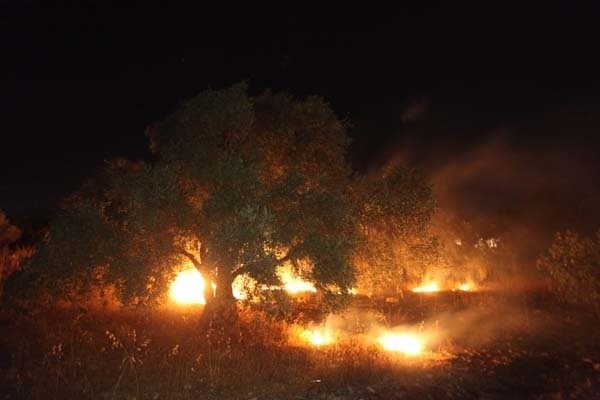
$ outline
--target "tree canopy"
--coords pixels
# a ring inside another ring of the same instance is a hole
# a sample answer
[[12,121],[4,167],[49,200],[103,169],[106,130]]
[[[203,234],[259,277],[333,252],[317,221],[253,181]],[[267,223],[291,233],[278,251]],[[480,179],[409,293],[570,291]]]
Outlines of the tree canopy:
[[[421,177],[410,170],[397,167],[369,176],[353,172],[346,158],[349,141],[345,123],[338,119],[327,103],[319,97],[298,99],[286,94],[275,94],[269,91],[254,97],[248,96],[246,84],[241,83],[225,89],[204,91],[147,131],[154,160],[150,163],[114,160],[97,176],[87,181],[78,192],[65,199],[61,212],[51,224],[46,242],[29,270],[43,282],[53,282],[55,286],[72,287],[98,279],[110,282],[124,300],[154,298],[164,293],[175,264],[188,260],[208,279],[216,284],[215,300],[232,300],[231,284],[238,275],[248,276],[263,284],[278,284],[277,268],[286,265],[314,284],[324,296],[347,292],[354,284],[358,263],[376,269],[385,264],[382,260],[393,255],[391,241],[422,239],[433,208],[430,190]],[[206,290],[207,299],[212,298],[212,290]]]

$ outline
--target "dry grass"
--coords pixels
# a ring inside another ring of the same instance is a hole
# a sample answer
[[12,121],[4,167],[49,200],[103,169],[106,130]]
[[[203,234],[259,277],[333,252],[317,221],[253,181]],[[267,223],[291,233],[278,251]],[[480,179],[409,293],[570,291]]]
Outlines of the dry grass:
[[[310,398],[472,398],[476,397],[503,398],[509,395],[527,394],[522,398],[541,398],[574,394],[589,395],[598,389],[599,352],[594,340],[583,342],[578,339],[565,347],[565,332],[555,331],[543,341],[533,337],[541,329],[538,322],[534,329],[530,314],[518,314],[485,342],[475,342],[464,336],[448,335],[423,356],[412,359],[384,352],[362,335],[345,335],[332,345],[312,348],[297,338],[298,327],[290,323],[275,320],[260,312],[246,310],[241,313],[239,324],[226,332],[218,329],[198,330],[199,310],[165,310],[153,312],[113,311],[40,310],[38,314],[26,316],[6,311],[1,320],[3,333],[0,344],[0,398],[7,399],[134,399],[180,399],[263,398],[267,399]],[[380,310],[396,319],[412,320],[416,317],[400,310]],[[483,318],[478,318],[473,324],[482,325]],[[490,311],[491,319],[499,317]]]

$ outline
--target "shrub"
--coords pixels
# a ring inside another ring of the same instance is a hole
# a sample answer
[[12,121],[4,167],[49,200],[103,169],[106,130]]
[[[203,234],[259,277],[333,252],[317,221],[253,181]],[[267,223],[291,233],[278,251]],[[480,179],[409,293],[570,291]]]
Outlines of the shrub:
[[566,303],[585,307],[600,314],[600,229],[595,239],[582,236],[569,230],[563,233],[557,233],[552,244],[546,253],[538,259],[537,266],[550,276],[550,289],[558,298]]

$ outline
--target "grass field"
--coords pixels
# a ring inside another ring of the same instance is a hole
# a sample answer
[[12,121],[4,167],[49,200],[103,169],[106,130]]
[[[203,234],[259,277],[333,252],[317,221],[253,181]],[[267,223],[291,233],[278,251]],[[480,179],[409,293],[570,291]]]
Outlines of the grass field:
[[[126,310],[40,309],[23,312],[4,310],[1,317],[0,360],[0,399],[382,399],[419,399],[532,398],[537,399],[600,398],[600,328],[591,317],[574,310],[540,304],[524,297],[508,297],[498,294],[441,294],[411,295],[392,303],[358,301],[342,315],[313,322],[334,331],[335,339],[329,345],[313,346],[300,335],[307,325],[271,318],[258,310],[242,309],[237,325],[226,329],[198,329],[201,308],[168,308],[152,311]],[[426,349],[415,357],[387,351],[380,346],[374,332],[398,327],[411,329],[427,338]]]

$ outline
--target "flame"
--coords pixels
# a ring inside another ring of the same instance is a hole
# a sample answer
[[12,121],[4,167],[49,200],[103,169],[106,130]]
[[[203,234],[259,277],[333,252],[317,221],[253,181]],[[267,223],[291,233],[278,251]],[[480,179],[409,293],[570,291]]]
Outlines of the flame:
[[294,294],[304,292],[316,292],[316,289],[312,283],[298,279],[293,279],[284,283],[284,289],[288,292]]
[[290,268],[281,267],[276,271],[282,284],[281,286],[277,285],[260,285],[252,278],[245,275],[241,275],[236,278],[233,283],[233,294],[236,299],[241,300],[248,299],[251,292],[257,288],[264,291],[273,290],[284,290],[292,294],[296,294],[304,292],[317,292],[314,284],[296,277]]
[[468,283],[462,283],[464,284],[460,284],[457,289],[461,291],[470,291],[472,288],[470,284]]
[[334,339],[332,334],[329,330],[321,329],[306,329],[301,334],[302,339],[317,347],[327,345],[333,343]]
[[232,284],[232,290],[234,298],[238,300],[247,300],[252,292],[256,289],[257,285],[257,281],[246,274],[242,274],[237,276],[234,280]]
[[377,340],[385,350],[402,353],[409,356],[415,356],[420,354],[424,349],[424,344],[422,339],[413,334],[385,333],[377,339]]
[[178,274],[170,287],[170,295],[171,299],[180,304],[207,304],[204,295],[205,282],[200,272],[195,269],[185,269]]
[[431,282],[431,283],[417,287],[412,289],[412,291],[416,293],[420,293],[424,292],[426,293],[433,292],[437,292],[440,290],[438,284],[434,282]]
[[277,273],[280,279],[283,284],[283,289],[292,294],[295,294],[303,292],[316,292],[316,289],[313,283],[303,280],[299,278],[295,275],[290,267],[282,267],[278,269]]
[[[187,268],[178,273],[170,288],[170,296],[173,301],[180,304],[207,304],[204,295],[205,282],[202,276],[194,267]],[[282,287],[274,286],[265,286],[264,290],[274,290],[283,289],[292,294],[304,292],[316,292],[316,288],[311,282],[305,281],[297,277],[290,268],[283,267],[278,269],[277,273],[282,283]],[[256,287],[257,283],[255,280],[247,276],[238,276],[234,281],[232,287],[233,295],[236,299],[241,300],[247,299],[251,290]],[[214,293],[216,289],[216,283],[210,283]]]

